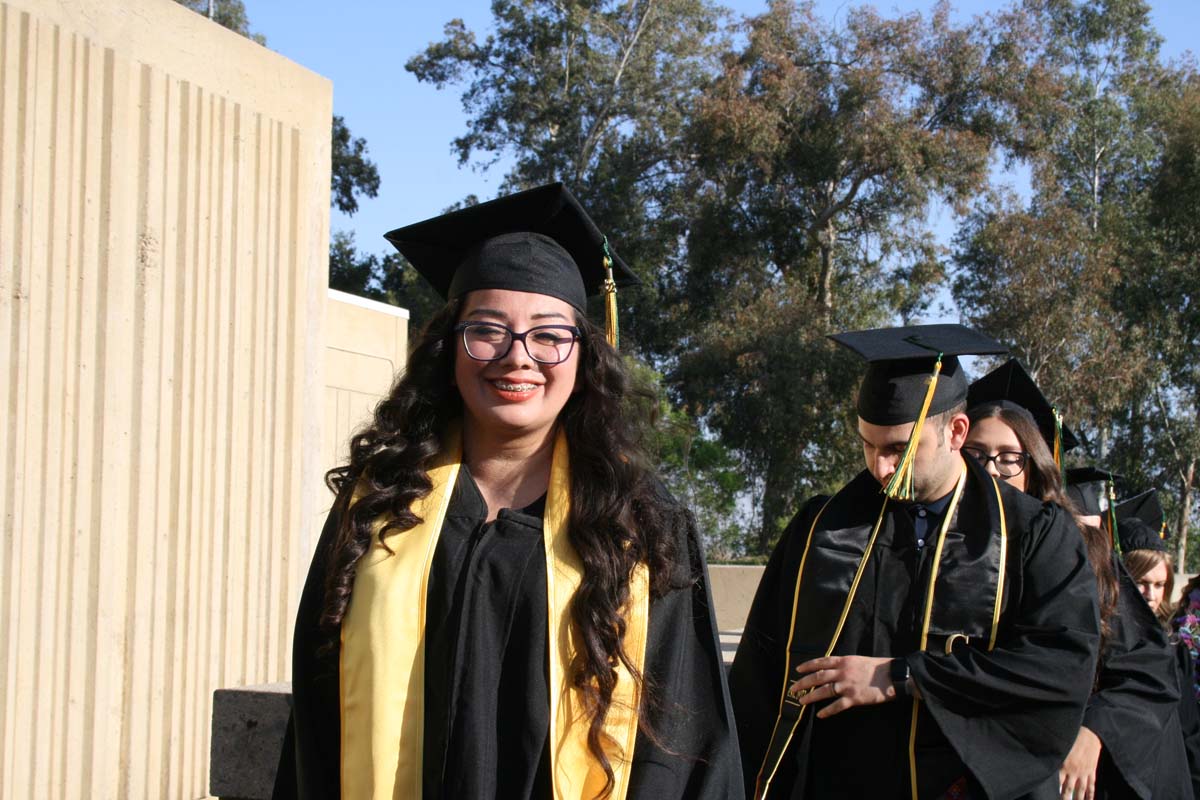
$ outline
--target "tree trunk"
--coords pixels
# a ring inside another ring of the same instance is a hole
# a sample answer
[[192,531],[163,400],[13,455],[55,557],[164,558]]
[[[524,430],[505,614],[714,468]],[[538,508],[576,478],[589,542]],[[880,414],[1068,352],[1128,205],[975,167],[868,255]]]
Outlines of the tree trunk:
[[820,273],[818,291],[818,298],[827,328],[831,318],[832,308],[832,265],[833,251],[836,239],[836,227],[831,219],[826,225],[820,236]]
[[1192,501],[1192,488],[1194,484],[1196,459],[1192,458],[1188,463],[1184,478],[1181,482],[1180,501],[1180,513],[1176,537],[1177,541],[1176,566],[1177,571],[1189,573],[1186,559],[1190,517]]

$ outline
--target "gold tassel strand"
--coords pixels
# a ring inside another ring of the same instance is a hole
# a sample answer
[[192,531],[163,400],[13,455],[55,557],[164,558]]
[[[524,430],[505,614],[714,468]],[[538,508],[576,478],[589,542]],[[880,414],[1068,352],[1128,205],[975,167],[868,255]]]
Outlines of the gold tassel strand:
[[1107,508],[1107,517],[1112,540],[1113,550],[1116,554],[1120,555],[1122,553],[1119,542],[1117,522],[1115,515],[1116,496],[1115,495],[1115,484],[1110,472],[1106,485],[1108,499]]
[[615,349],[619,349],[619,333],[616,297],[617,290],[612,269],[613,264],[609,249],[607,237],[603,239],[603,264],[606,275],[603,286],[605,296],[606,318],[606,338],[609,344]]
[[895,472],[884,491],[889,498],[902,501],[911,500],[913,493],[912,484],[914,463],[920,437],[925,419],[932,402],[941,368],[943,354],[939,351],[918,418],[915,421],[910,438]]

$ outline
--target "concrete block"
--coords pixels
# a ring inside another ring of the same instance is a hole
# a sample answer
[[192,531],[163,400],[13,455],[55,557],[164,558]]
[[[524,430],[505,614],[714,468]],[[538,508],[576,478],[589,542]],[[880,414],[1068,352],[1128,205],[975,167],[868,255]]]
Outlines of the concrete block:
[[714,601],[718,627],[719,631],[740,631],[743,627],[764,569],[761,565],[709,565],[709,574]]
[[209,791],[212,796],[232,800],[270,800],[290,710],[291,691],[289,682],[259,685],[218,690],[214,692],[210,757],[210,780]]

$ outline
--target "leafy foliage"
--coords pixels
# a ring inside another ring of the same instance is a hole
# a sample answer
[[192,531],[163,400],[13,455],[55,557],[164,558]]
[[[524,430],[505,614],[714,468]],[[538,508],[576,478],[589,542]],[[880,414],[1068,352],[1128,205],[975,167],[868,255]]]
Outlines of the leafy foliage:
[[[264,35],[251,31],[246,9],[243,0],[212,0],[213,6],[213,21],[219,25],[252,40],[261,45],[266,45],[266,39]],[[180,4],[207,17],[210,0],[175,0]]]
[[331,161],[332,183],[331,187],[332,205],[342,212],[352,216],[358,209],[357,195],[376,198],[380,184],[380,179],[376,165],[367,158],[367,143],[362,137],[353,137],[342,116],[334,115],[332,119],[332,138]]
[[1031,0],[1007,18],[1020,26],[1028,44],[1026,84],[1037,90],[1009,95],[1011,117],[1016,123],[1010,152],[1032,168],[1032,195],[1026,200],[993,192],[979,203],[956,237],[954,292],[968,318],[983,329],[1011,343],[1089,445],[1076,460],[1101,463],[1126,477],[1128,491],[1155,485],[1169,490],[1163,502],[1170,513],[1181,565],[1190,522],[1196,514],[1195,479],[1200,411],[1197,352],[1200,335],[1194,299],[1200,286],[1196,266],[1197,156],[1200,145],[1194,64],[1163,65],[1158,58],[1159,35],[1150,26],[1148,5],[1140,0]]

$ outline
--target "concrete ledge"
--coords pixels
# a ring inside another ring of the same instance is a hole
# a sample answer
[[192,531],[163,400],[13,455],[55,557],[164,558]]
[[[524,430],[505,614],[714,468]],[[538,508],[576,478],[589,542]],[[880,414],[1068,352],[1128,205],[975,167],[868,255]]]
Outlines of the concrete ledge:
[[743,627],[764,569],[761,565],[709,565],[709,573],[719,631],[740,631]]
[[291,690],[290,683],[274,683],[219,690],[214,692],[210,755],[210,771],[209,792],[212,796],[229,800],[270,800],[290,710]]

